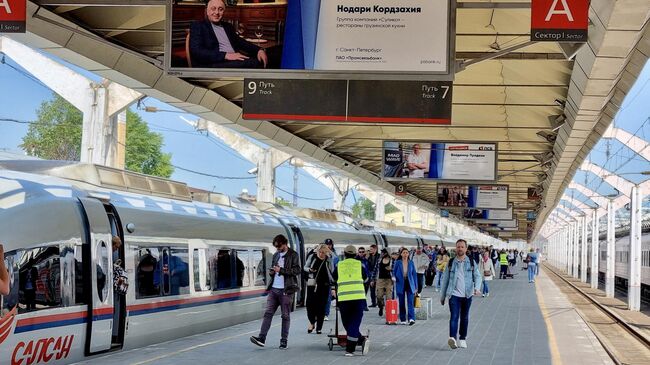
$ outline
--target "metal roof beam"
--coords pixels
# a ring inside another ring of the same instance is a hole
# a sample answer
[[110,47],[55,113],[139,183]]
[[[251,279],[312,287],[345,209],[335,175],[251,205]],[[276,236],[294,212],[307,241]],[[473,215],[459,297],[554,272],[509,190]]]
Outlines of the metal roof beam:
[[630,196],[631,190],[634,184],[628,180],[621,177],[611,172],[604,167],[600,166],[588,161],[584,161],[580,169],[586,171],[592,172],[599,177],[623,194],[629,198]]
[[635,152],[650,162],[650,143],[622,129],[611,126],[606,131],[602,138],[616,139],[627,147]]

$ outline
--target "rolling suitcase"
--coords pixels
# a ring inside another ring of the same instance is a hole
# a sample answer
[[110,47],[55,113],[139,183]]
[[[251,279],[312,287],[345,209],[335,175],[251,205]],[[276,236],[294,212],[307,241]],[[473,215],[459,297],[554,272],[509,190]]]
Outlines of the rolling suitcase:
[[398,315],[399,311],[398,306],[398,302],[395,298],[394,289],[393,291],[393,298],[391,299],[387,299],[386,301],[385,310],[386,320],[386,324],[397,324],[398,320]]

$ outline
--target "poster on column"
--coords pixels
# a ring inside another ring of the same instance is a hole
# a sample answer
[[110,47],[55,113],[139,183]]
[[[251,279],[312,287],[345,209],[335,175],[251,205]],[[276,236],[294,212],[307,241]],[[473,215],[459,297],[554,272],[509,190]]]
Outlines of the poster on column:
[[[383,141],[383,164],[382,175],[385,180],[398,180],[429,179],[452,182],[466,182],[470,181],[493,182],[497,180],[497,143],[475,143],[432,141]],[[507,209],[506,205],[499,209]]]
[[456,207],[486,209],[499,209],[508,210],[508,185],[468,185],[446,184],[438,184],[437,189],[437,195],[438,205],[442,207]]
[[295,79],[318,79],[452,81],[454,76],[452,61],[455,50],[455,1],[448,0],[198,0],[169,1],[167,7],[165,58],[165,69],[173,76],[210,78],[229,77],[257,77]]

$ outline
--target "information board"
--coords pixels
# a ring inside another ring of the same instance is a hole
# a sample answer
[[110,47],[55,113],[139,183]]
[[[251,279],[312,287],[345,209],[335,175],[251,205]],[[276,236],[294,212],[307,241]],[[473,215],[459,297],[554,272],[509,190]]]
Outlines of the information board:
[[587,42],[588,36],[589,12],[589,4],[590,0],[532,0],[531,7],[531,40],[536,41],[582,43]]
[[400,81],[330,80],[309,80],[261,79],[245,79],[243,110],[243,119],[301,121],[334,121],[356,123],[374,123],[451,124],[452,82]]
[[438,184],[437,191],[438,205],[442,207],[458,207],[469,208],[492,209],[508,209],[508,185],[468,185],[446,184]]
[[382,177],[387,180],[397,180],[430,179],[446,181],[473,181],[492,182],[497,180],[497,144],[492,142],[481,143],[476,141],[472,143],[436,141],[383,141],[383,160]]
[[463,218],[470,220],[472,219],[491,220],[509,220],[513,219],[513,208],[512,203],[508,208],[504,210],[496,209],[464,209],[463,214]]
[[0,33],[26,33],[26,0],[0,0]]

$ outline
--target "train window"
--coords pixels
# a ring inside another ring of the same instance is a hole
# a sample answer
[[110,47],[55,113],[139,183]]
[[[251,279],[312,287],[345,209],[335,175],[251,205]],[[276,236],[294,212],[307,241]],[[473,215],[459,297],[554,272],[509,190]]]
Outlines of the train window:
[[650,251],[642,251],[642,261],[641,265],[646,267],[650,267]]
[[211,288],[211,278],[210,269],[207,257],[206,249],[194,249],[193,254],[194,285],[195,291],[209,291]]
[[267,281],[266,280],[266,269],[265,250],[252,250],[251,259],[253,265],[252,272],[255,278],[253,286],[266,286]]
[[236,263],[235,267],[237,276],[237,287],[250,287],[249,268],[249,250],[236,250],[236,255],[235,257]]
[[19,285],[18,296],[19,312],[39,310],[54,307],[60,307],[62,303],[61,296],[61,275],[59,246],[48,246],[24,251],[17,265],[18,271],[18,279]]
[[6,267],[9,273],[9,278],[10,290],[9,294],[0,297],[2,300],[2,305],[0,308],[0,318],[17,307],[19,300],[19,263],[23,253],[16,251],[6,252],[4,258]]
[[168,250],[169,256],[168,268],[170,289],[168,295],[176,295],[189,294],[189,258],[188,249],[182,248],[171,248]]
[[84,290],[83,270],[82,257],[82,246],[76,246],[75,244],[74,251],[74,299],[75,297],[74,304],[85,304],[86,300]]
[[161,272],[159,263],[160,255],[158,248],[152,247],[145,248],[136,248],[135,258],[136,276],[136,299],[160,296],[160,288]]
[[106,302],[108,298],[108,294],[109,286],[108,282],[109,278],[109,253],[107,244],[103,241],[99,241],[97,249],[97,268],[96,266],[97,274],[97,284],[98,296],[101,302]]
[[233,288],[236,283],[233,267],[232,253],[230,249],[219,249],[215,250],[211,250],[211,264],[213,283],[216,283],[216,290],[221,290]]

